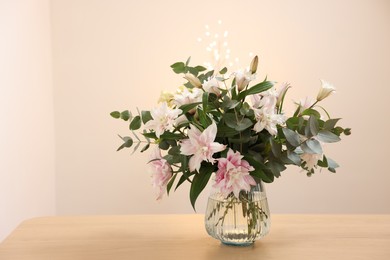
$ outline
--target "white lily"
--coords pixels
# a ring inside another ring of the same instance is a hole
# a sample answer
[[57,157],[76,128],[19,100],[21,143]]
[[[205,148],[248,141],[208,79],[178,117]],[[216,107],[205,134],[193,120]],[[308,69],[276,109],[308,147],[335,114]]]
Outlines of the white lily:
[[202,161],[207,161],[211,163],[215,163],[215,159],[212,156],[213,154],[224,150],[226,147],[225,145],[215,142],[214,141],[216,137],[217,131],[217,127],[214,121],[213,123],[201,132],[198,128],[193,125],[191,125],[187,133],[189,138],[182,141],[181,144],[180,150],[183,155],[192,155],[189,161],[189,167],[191,172],[195,170],[199,172],[200,167]]
[[176,125],[176,120],[181,113],[182,113],[182,109],[173,109],[169,108],[166,102],[162,102],[160,106],[151,110],[151,115],[153,119],[149,121],[144,125],[148,129],[154,130],[156,135],[158,138],[166,131],[172,131],[174,128],[175,123]]
[[320,101],[326,98],[327,97],[336,90],[334,86],[330,84],[330,83],[323,80],[321,80],[321,88],[317,96],[317,101]]
[[221,92],[220,93],[218,81],[215,77],[210,77],[209,79],[204,81],[202,85],[204,90],[205,91],[207,92],[217,94],[215,95],[219,96]]

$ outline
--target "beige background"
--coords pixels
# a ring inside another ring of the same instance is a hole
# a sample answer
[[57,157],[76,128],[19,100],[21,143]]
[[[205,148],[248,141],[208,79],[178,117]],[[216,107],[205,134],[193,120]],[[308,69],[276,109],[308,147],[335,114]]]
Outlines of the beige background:
[[51,215],[55,214],[55,144],[53,94],[51,71],[51,54],[49,1],[0,1],[0,116],[1,120],[0,135],[0,240],[23,220],[34,216]]
[[[148,109],[154,106],[161,90],[173,90],[184,81],[171,71],[168,65],[192,55],[194,64],[210,59],[204,45],[195,40],[204,34],[204,25],[209,24],[213,28],[229,30],[229,41],[233,57],[239,57],[241,66],[249,63],[249,51],[260,56],[260,79],[267,74],[269,78],[280,82],[287,81],[294,85],[286,101],[299,100],[307,95],[315,97],[322,77],[337,86],[337,93],[323,103],[334,117],[343,117],[342,124],[352,128],[353,135],[344,139],[341,143],[326,146],[326,153],[340,163],[341,167],[336,174],[321,172],[310,178],[295,168],[289,169],[267,189],[271,211],[277,213],[390,213],[390,176],[387,164],[389,141],[388,133],[389,91],[388,83],[390,51],[390,1],[239,1],[122,1],[52,0],[51,5],[51,42],[55,128],[55,140],[45,138],[44,131],[48,131],[52,119],[36,113],[45,122],[35,121],[29,125],[40,133],[32,138],[41,142],[52,140],[48,146],[37,145],[31,150],[21,147],[12,154],[20,156],[19,151],[25,152],[24,159],[50,151],[50,144],[55,145],[55,158],[52,152],[44,162],[50,167],[55,164],[57,214],[193,213],[188,198],[188,187],[183,187],[160,202],[155,201],[146,167],[147,153],[130,155],[131,151],[114,152],[121,143],[116,134],[128,134],[126,123],[109,118],[111,110]],[[7,109],[11,110],[19,103],[26,105],[26,101],[20,98],[22,90],[17,90],[6,80],[4,85],[16,93]],[[40,56],[39,51],[51,49],[46,33],[34,35],[45,43],[29,51]],[[4,124],[28,135],[29,130],[24,123],[8,124],[12,116],[3,117]],[[0,191],[10,207],[24,208],[13,201],[14,197],[6,197],[12,192]],[[25,88],[31,90],[28,77],[30,70],[16,70],[23,76]],[[207,190],[198,201],[198,212],[204,212]],[[10,171],[12,165],[1,166],[7,169],[0,174],[7,180],[14,178]],[[49,76],[51,71],[40,58],[31,68],[44,67]],[[31,167],[30,173],[40,182],[42,170]],[[22,28],[14,28],[22,34],[29,34],[31,24]],[[34,100],[46,100],[46,93],[41,97],[34,92],[30,97]],[[15,146],[8,144],[1,147],[3,155]],[[27,189],[15,187],[18,193],[24,194]],[[13,45],[18,41],[4,35]],[[25,181],[24,175],[18,175],[19,182]],[[35,1],[37,8],[47,9],[37,4],[45,1]],[[44,216],[52,211],[38,210]],[[45,205],[52,203],[41,199],[40,204]],[[30,107],[39,107],[45,103],[40,102]],[[33,39],[23,41],[28,47]],[[50,85],[44,79],[41,87]],[[41,111],[50,114],[50,107]],[[45,177],[45,182],[52,180],[51,176]],[[27,192],[32,199],[36,199],[34,194]],[[221,26],[216,25],[219,19],[223,21]],[[47,20],[41,27],[47,26]],[[47,95],[51,95],[48,87]]]

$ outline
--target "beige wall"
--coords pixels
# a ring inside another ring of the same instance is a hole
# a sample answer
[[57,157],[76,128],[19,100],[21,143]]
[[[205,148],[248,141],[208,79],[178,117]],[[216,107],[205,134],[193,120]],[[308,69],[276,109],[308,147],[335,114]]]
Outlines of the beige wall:
[[37,216],[55,214],[54,123],[54,116],[51,71],[51,54],[49,0],[18,0],[16,1],[0,1],[0,110],[1,125],[0,132],[0,241],[18,224],[25,219]]
[[[218,18],[230,32],[229,40],[234,55],[249,63],[248,52],[254,52],[260,56],[260,78],[266,74],[273,80],[290,82],[294,87],[287,100],[297,100],[306,95],[315,96],[319,87],[319,79],[325,78],[338,88],[337,94],[323,102],[334,117],[343,117],[342,124],[353,128],[353,135],[335,145],[327,145],[326,152],[343,166],[334,175],[325,171],[310,178],[295,168],[288,169],[279,180],[267,186],[271,211],[277,213],[390,213],[390,177],[388,164],[389,128],[388,114],[390,42],[390,1],[338,1],[165,1],[53,0],[52,5],[52,29],[54,62],[56,134],[57,209],[59,214],[173,213],[192,213],[188,198],[188,187],[184,187],[159,203],[155,202],[146,167],[147,154],[130,155],[130,151],[114,152],[120,142],[116,134],[127,134],[127,125],[109,118],[109,111],[152,107],[163,89],[173,90],[184,81],[170,71],[169,65],[190,55],[194,62],[203,62],[207,57],[206,50],[195,39],[204,32],[204,24],[216,25]],[[203,212],[206,200],[204,195],[198,202],[199,212]]]

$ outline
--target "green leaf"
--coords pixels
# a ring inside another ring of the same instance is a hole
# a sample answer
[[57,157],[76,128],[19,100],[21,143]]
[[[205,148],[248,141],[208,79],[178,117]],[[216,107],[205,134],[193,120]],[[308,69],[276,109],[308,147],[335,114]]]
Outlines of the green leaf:
[[207,70],[205,67],[201,66],[196,66],[195,69],[199,72],[201,72]]
[[188,66],[191,60],[191,56],[189,58],[188,56],[187,62],[186,60],[185,66]]
[[185,137],[181,134],[174,133],[166,131],[166,132],[163,133],[160,137],[161,139],[172,140],[179,140],[184,138]]
[[330,143],[337,142],[341,140],[340,137],[333,133],[327,130],[320,130],[316,138],[321,141],[325,143]]
[[219,72],[221,75],[225,74],[228,70],[225,66],[224,68],[219,71]]
[[121,112],[120,117],[122,119],[125,121],[127,121],[131,118],[131,114],[128,110],[124,110],[126,111]]
[[183,114],[187,113],[188,112],[200,104],[202,104],[202,102],[196,102],[194,103],[186,104],[179,107],[179,110],[180,108],[183,112]]
[[270,161],[265,165],[270,168],[271,171],[275,177],[280,177],[280,173],[286,169],[286,167],[282,164],[275,161]]
[[287,150],[287,158],[291,160],[295,165],[300,166],[301,164],[301,160],[300,156],[296,153],[292,151]]
[[273,87],[274,86],[274,82],[268,81],[264,81],[260,83],[247,89],[248,90],[243,91],[238,94],[238,100],[245,98],[246,96],[255,94],[263,92]]
[[318,118],[318,120],[321,116],[319,112],[313,109],[310,108],[305,110],[301,113],[302,117],[304,115],[310,116],[312,115]]
[[310,132],[312,135],[313,136],[317,135],[317,134],[319,130],[319,126],[317,118],[315,116],[311,115],[309,119],[308,123],[310,127]]
[[236,106],[240,104],[241,103],[235,100],[231,100],[228,96],[224,96],[224,97],[223,101],[221,105],[224,110],[232,109],[236,107]]
[[268,170],[267,167],[256,160],[251,156],[246,155],[245,157],[244,155],[244,159],[248,161],[249,164],[255,168],[255,170],[250,172],[250,175],[267,183],[269,183],[273,182],[274,178],[274,176],[271,171]]
[[119,137],[125,142],[116,150],[118,151],[124,148],[129,148],[131,147],[133,143],[133,139],[132,138],[128,136],[124,137],[121,137],[119,134]]
[[119,111],[114,111],[110,113],[111,116],[116,119],[119,119],[121,114]]
[[180,146],[173,146],[168,152],[168,154],[173,155],[180,155]]
[[318,166],[326,168],[328,167],[328,163],[327,159],[325,155],[323,155],[323,159],[322,160],[318,160],[317,165],[318,163]]
[[294,147],[298,147],[300,145],[300,141],[299,134],[292,130],[287,128],[282,128],[283,133],[286,138],[287,142],[292,146]]
[[351,135],[351,128],[346,128],[346,130],[345,128],[343,133],[348,136],[349,135]]
[[217,137],[232,137],[240,133],[236,130],[227,126],[228,125],[222,124],[221,123],[217,125],[218,128]]
[[212,121],[204,111],[198,108],[197,111],[197,112],[199,116],[199,120],[203,127],[203,128],[207,128],[208,126],[212,124]]
[[198,76],[199,73],[197,69],[192,67],[186,67],[186,69],[187,71],[195,76]]
[[180,73],[184,73],[185,71],[186,65],[182,62],[178,62],[176,63],[175,63],[170,66],[173,70],[174,72],[178,74]]
[[209,94],[208,92],[204,92],[202,95],[202,101],[203,111],[207,112],[208,110],[208,104]]
[[198,197],[203,190],[207,184],[210,178],[213,171],[214,171],[214,167],[211,164],[207,163],[202,163],[199,173],[196,173],[193,178],[190,190],[190,198],[191,204],[195,212],[195,203]]
[[141,120],[140,116],[135,116],[130,125],[130,130],[138,130],[141,126]]
[[322,149],[321,145],[318,140],[312,139],[307,139],[301,146],[302,150],[304,150],[304,152],[312,154],[322,154]]
[[227,113],[223,115],[226,125],[240,132],[252,126],[253,124],[251,120],[247,118],[242,118],[244,117],[236,115],[233,113]]
[[141,143],[142,142],[138,142],[136,146],[134,148],[132,153],[130,154],[134,154],[139,147]]
[[173,175],[167,185],[167,193],[169,196],[169,193],[174,182],[176,178],[177,174],[177,173]]
[[237,127],[236,125],[235,129],[240,132],[252,126],[253,124],[251,120],[247,118],[244,118],[242,119],[237,122]]
[[141,153],[147,150],[150,146],[149,142],[148,144],[145,145],[140,151]]
[[181,158],[180,156],[176,156],[168,154],[162,157],[170,164],[170,165],[178,163],[180,163]]
[[164,141],[161,141],[158,145],[160,149],[164,150],[168,150],[170,146],[168,142],[166,140],[162,140]]
[[341,118],[338,118],[334,119],[330,119],[325,122],[323,128],[326,130],[331,130],[335,127],[337,123],[340,119]]
[[146,138],[158,139],[155,133],[153,132],[146,132],[142,133]]
[[149,121],[153,119],[151,115],[151,112],[149,111],[141,111],[142,120],[143,124],[145,124]]
[[192,183],[192,181],[188,178],[191,177],[194,173],[195,172],[189,173],[187,172],[189,171],[183,171],[183,174],[179,180],[175,188],[175,192],[177,189],[177,188],[187,180],[188,182]]
[[271,137],[270,141],[272,153],[273,153],[275,157],[279,158],[281,155],[282,145],[280,143],[274,142],[276,141],[272,138]]
[[332,159],[331,158],[327,158],[329,168],[333,168],[334,169],[339,167],[339,164]]

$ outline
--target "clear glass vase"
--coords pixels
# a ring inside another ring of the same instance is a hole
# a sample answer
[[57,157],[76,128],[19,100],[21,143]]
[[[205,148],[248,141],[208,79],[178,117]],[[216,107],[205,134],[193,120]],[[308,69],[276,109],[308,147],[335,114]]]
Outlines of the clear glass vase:
[[223,244],[239,246],[248,246],[254,243],[254,241],[264,237],[269,231],[271,222],[270,221],[270,214],[266,194],[262,183],[260,182],[248,192],[241,191],[238,199],[236,198],[233,193],[226,197],[219,193],[212,193],[209,198],[205,215],[205,226],[209,235],[220,240]]

